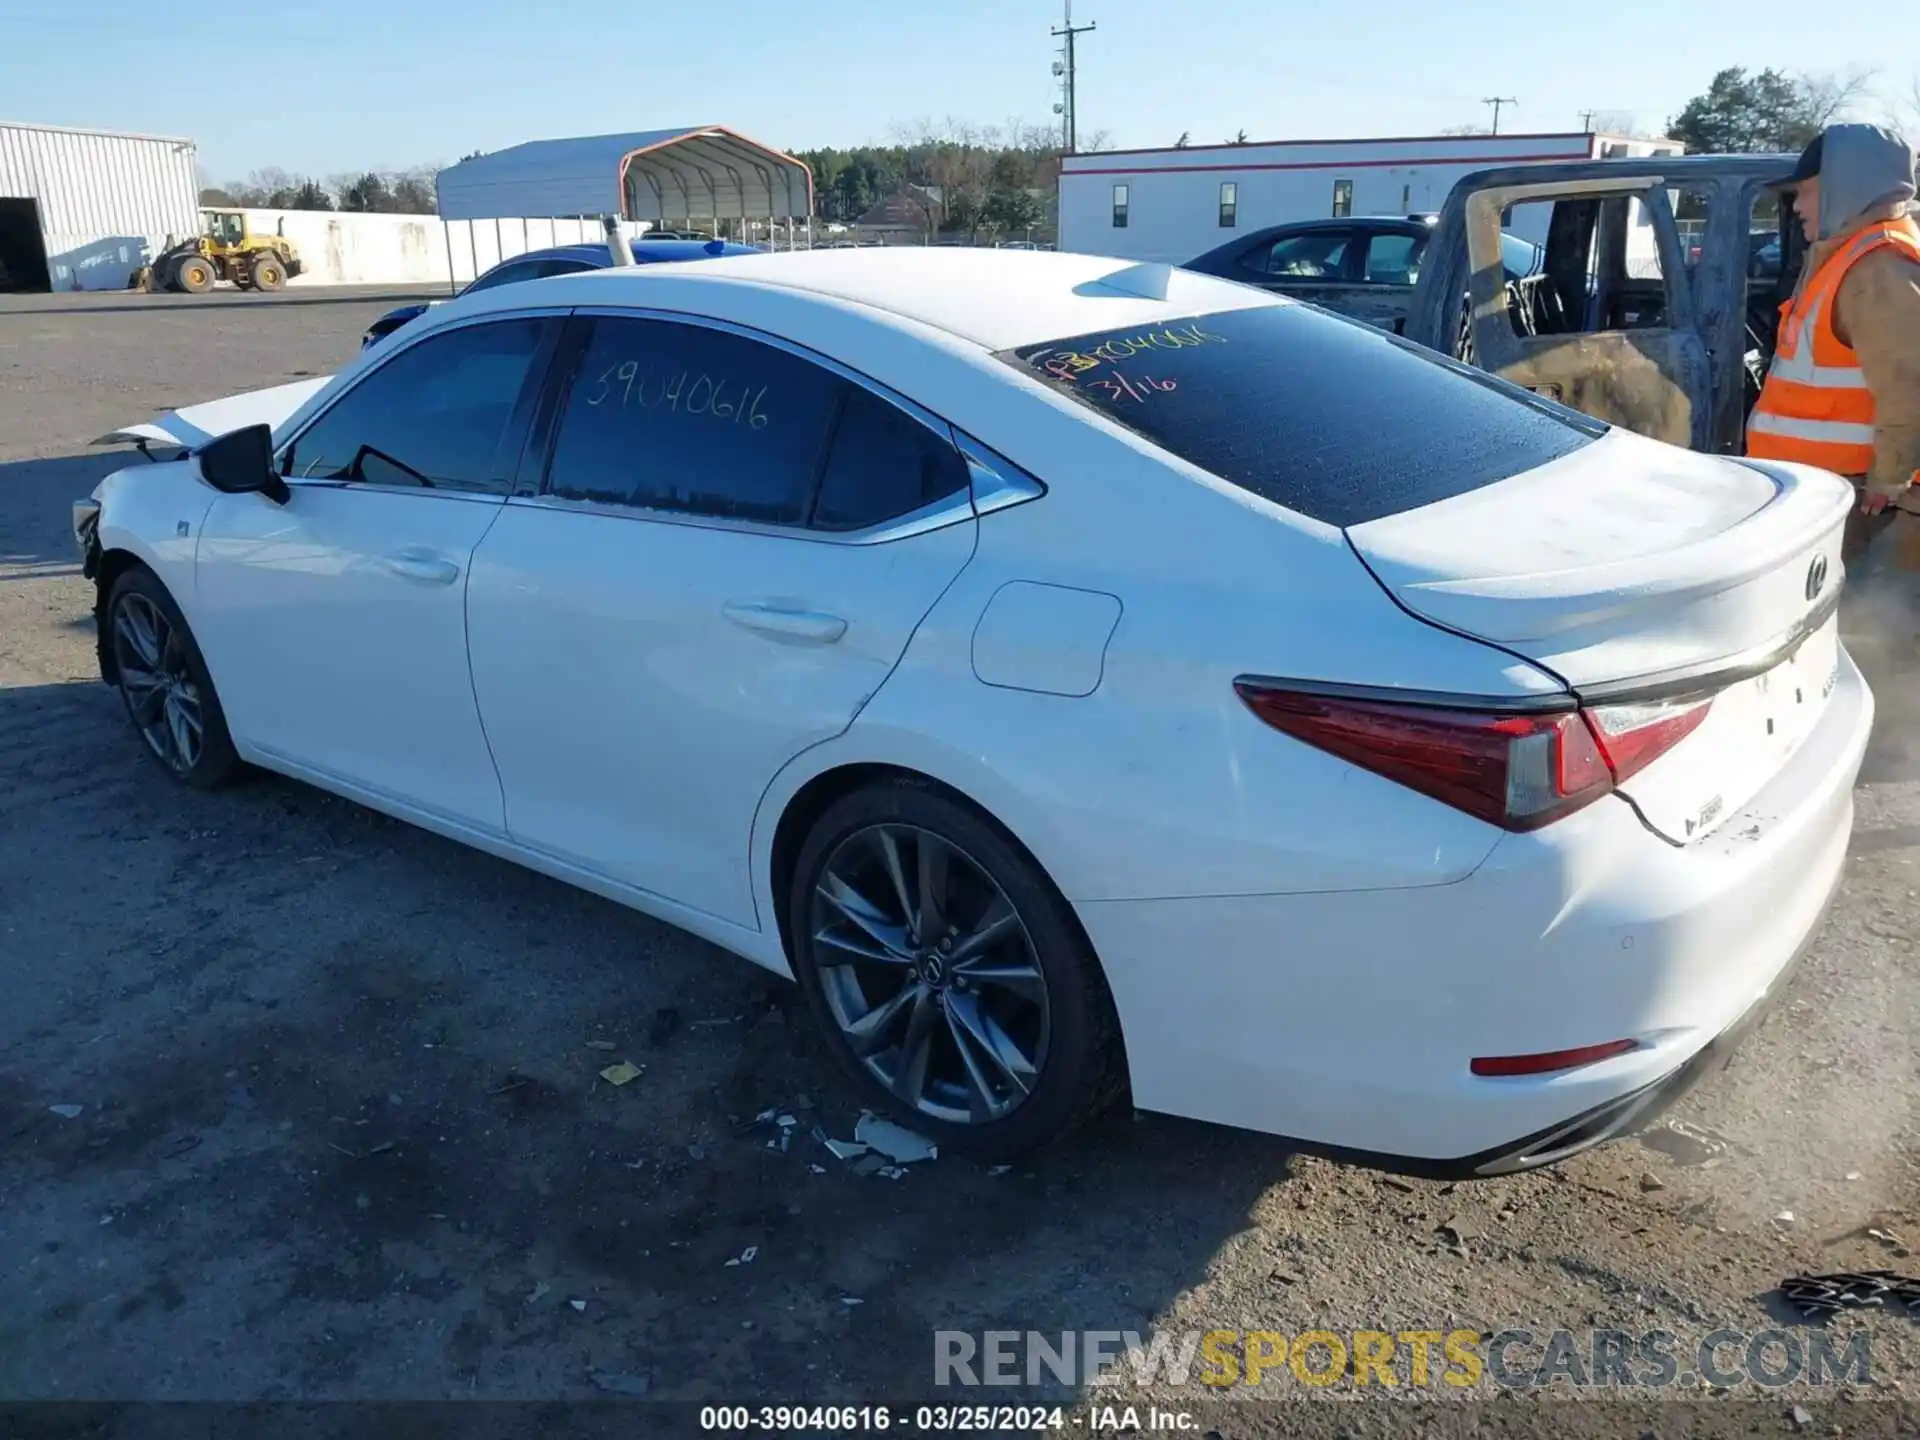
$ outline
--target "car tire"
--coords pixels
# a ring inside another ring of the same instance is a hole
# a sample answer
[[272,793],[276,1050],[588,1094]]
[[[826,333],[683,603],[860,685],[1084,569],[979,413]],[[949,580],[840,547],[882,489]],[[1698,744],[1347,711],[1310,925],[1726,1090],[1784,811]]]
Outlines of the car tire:
[[175,280],[178,288],[188,293],[201,294],[211,290],[215,278],[212,264],[203,258],[190,256],[179,261],[175,274]]
[[937,786],[904,778],[868,785],[833,802],[810,829],[794,867],[787,912],[792,966],[827,1042],[874,1109],[947,1148],[986,1159],[1012,1158],[1058,1139],[1108,1105],[1125,1087],[1117,1014],[1096,957],[1067,903],[1037,863],[997,823]]
[[215,789],[233,781],[243,769],[229,733],[213,682],[184,617],[156,574],[137,565],[120,575],[111,589],[106,608],[106,642],[113,655],[116,684],[128,714],[150,755],[177,779],[198,789]]
[[262,255],[255,259],[249,269],[250,280],[254,288],[263,292],[276,292],[284,288],[287,277],[285,268],[276,256]]

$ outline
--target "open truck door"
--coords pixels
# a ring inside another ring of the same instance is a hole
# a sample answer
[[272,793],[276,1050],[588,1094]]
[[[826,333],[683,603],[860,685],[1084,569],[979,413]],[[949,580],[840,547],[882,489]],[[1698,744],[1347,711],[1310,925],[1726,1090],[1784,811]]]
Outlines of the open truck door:
[[[1596,418],[1670,443],[1699,450],[1714,449],[1714,376],[1666,180],[1660,169],[1612,163],[1602,178],[1523,179],[1519,169],[1463,179],[1450,197],[1423,266],[1407,329],[1409,337]],[[1501,245],[1503,223],[1518,206],[1536,214],[1550,206],[1543,257],[1534,275],[1507,281]]]

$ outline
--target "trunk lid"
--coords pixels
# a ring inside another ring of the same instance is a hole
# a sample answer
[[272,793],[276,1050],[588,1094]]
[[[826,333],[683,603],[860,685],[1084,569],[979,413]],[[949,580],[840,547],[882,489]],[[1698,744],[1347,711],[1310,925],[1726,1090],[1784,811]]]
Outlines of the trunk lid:
[[1713,702],[1699,728],[1619,786],[1650,826],[1677,844],[1708,834],[1782,767],[1823,711],[1837,674],[1838,648],[1834,608],[1842,576],[1839,539],[1854,494],[1846,481],[1810,467],[1740,462],[1695,454],[1615,430],[1596,443],[1527,473],[1460,496],[1348,529],[1349,541],[1386,589],[1410,612],[1449,629],[1500,645],[1558,676],[1590,707],[1711,693]]

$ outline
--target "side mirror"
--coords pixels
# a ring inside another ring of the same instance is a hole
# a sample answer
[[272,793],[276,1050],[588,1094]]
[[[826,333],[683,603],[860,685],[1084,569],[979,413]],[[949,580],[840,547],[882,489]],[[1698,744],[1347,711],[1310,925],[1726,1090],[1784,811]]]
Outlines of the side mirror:
[[256,424],[222,435],[196,451],[202,477],[217,490],[228,494],[258,493],[277,504],[285,504],[291,497],[284,480],[274,471],[271,427],[265,424]]

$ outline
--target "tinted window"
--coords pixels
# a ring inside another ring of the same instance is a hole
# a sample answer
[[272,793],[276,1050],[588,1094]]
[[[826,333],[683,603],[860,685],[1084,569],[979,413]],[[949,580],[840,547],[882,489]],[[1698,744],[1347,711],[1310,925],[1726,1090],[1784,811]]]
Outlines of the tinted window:
[[964,489],[969,483],[967,468],[948,437],[937,435],[894,405],[857,386],[847,386],[847,398],[833,436],[814,514],[815,527],[832,530],[860,530],[909,513]]
[[1543,405],[1527,393],[1370,327],[1305,306],[1277,305],[1197,317],[1154,328],[1112,331],[1023,348],[1004,356],[1183,459],[1264,498],[1335,526],[1353,525],[1461,494],[1548,462],[1581,447],[1606,427]]
[[552,492],[563,497],[772,523],[797,524],[804,520],[815,472],[842,381],[824,369],[784,350],[725,332],[663,321],[598,319],[566,401],[549,475]]
[[464,293],[482,291],[504,285],[597,268],[588,262],[576,259],[551,257],[543,259],[504,264],[485,274],[470,284]]
[[508,489],[518,457],[516,411],[522,396],[532,388],[534,365],[550,320],[524,319],[461,328],[428,338],[399,352],[352,388],[292,445],[284,461],[286,473],[294,477],[497,491]]
[[474,280],[463,293],[474,293],[505,285],[538,278],[543,272],[536,261],[499,266]]
[[1251,253],[1247,260],[1251,268],[1278,278],[1317,279],[1338,278],[1342,275],[1351,234],[1343,230],[1299,234],[1281,239]]
[[1394,233],[1383,233],[1372,236],[1367,253],[1365,277],[1368,282],[1410,286],[1417,282],[1419,256],[1423,250],[1426,237]]

